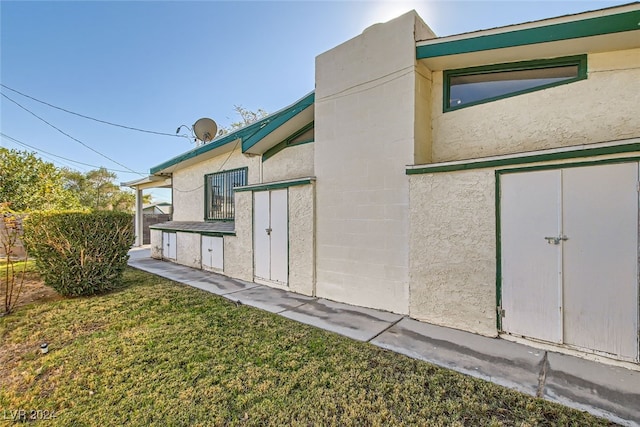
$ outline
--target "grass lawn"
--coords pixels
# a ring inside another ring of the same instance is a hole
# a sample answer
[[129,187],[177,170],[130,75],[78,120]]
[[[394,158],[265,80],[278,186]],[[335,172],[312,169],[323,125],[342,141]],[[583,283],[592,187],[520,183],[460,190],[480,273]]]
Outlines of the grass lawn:
[[[98,297],[50,300],[26,305],[0,320],[0,419],[10,420],[14,410],[53,412],[56,418],[42,425],[92,426],[125,425],[141,426],[218,425],[501,425],[609,425],[602,419],[479,380],[261,311],[133,269],[126,270],[126,288]],[[38,346],[47,341],[51,352],[42,355]]]

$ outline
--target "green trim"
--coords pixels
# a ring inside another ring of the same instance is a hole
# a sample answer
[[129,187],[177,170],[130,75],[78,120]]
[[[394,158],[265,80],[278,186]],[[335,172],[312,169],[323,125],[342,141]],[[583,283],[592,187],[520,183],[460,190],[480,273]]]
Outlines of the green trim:
[[291,106],[272,115],[264,126],[259,127],[256,132],[243,139],[242,144],[242,152],[245,152],[254,146],[261,140],[275,130],[295,116],[310,107],[314,105],[315,97],[315,92],[312,92]]
[[284,182],[279,182],[263,184],[258,184],[236,188],[235,187],[234,191],[239,192],[250,191],[254,192],[259,191],[280,189],[287,188],[295,186],[304,185],[310,184],[315,181],[315,178],[304,178],[304,179],[288,181]]
[[314,127],[314,121],[306,125],[302,128],[294,133],[290,136],[276,145],[265,151],[262,157],[262,163],[276,154],[288,147],[300,145],[308,143],[314,142],[313,138],[309,140],[298,141],[294,143],[291,143],[292,140],[306,132],[310,129]]
[[561,169],[599,165],[610,164],[624,163],[640,161],[640,154],[638,156],[604,159],[572,163],[533,166],[500,170],[496,170],[500,175],[505,174],[522,172]]
[[[444,90],[443,103],[443,112],[453,111],[468,107],[537,91],[575,82],[582,80],[587,79],[587,55],[577,55],[579,56],[562,57],[550,59],[524,61],[509,63],[495,64],[491,65],[451,70],[447,70],[443,72],[443,86]],[[449,106],[450,100],[451,78],[453,77],[482,74],[490,74],[496,72],[517,71],[552,68],[577,65],[578,69],[576,77],[553,83],[546,84],[484,99],[477,101],[468,103],[458,106]]]
[[150,168],[150,174],[153,175],[185,161],[199,156],[207,152],[231,143],[235,143],[238,139],[242,141],[242,151],[244,152],[260,140],[294,116],[314,103],[316,93],[312,92],[290,106],[283,109],[249,125],[223,136],[221,136],[208,143],[177,156],[158,165]]
[[501,167],[515,165],[542,162],[573,159],[606,155],[627,153],[640,151],[640,143],[632,143],[630,144],[605,147],[584,149],[526,156],[491,160],[461,163],[456,164],[427,166],[413,169],[407,169],[405,174],[410,175],[449,172]]
[[178,233],[178,232],[182,233],[197,234],[208,236],[218,237],[231,236],[236,236],[236,231],[230,232],[218,232],[208,231],[186,230],[181,230],[170,228],[154,227],[153,230],[160,230],[164,232]]
[[235,132],[226,135],[215,140],[177,156],[154,167],[150,168],[150,174],[153,175],[166,169],[210,151],[228,144],[242,138],[242,135],[255,131],[258,123],[255,123]]
[[501,207],[500,202],[500,172],[495,170],[495,210],[496,228],[495,232],[496,238],[496,323],[497,331],[502,331],[502,318],[501,314],[498,310],[502,303],[502,279],[501,256],[502,258],[501,249],[501,220],[500,211]]
[[586,19],[512,31],[496,34],[485,35],[456,40],[448,41],[416,47],[416,59],[422,59],[498,49],[544,43],[638,30],[638,22],[640,22],[640,9],[616,14]]

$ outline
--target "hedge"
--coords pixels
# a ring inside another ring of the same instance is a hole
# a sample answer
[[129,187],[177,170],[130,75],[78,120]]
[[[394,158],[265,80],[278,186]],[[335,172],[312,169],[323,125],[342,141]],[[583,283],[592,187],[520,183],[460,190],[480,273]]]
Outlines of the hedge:
[[98,211],[94,212],[39,212],[29,214],[24,223],[24,240],[31,255],[36,258],[36,266],[46,285],[50,286],[62,295],[71,296],[91,295],[115,289],[121,285],[123,272],[127,265],[128,253],[134,241],[133,219],[131,214],[121,212]]

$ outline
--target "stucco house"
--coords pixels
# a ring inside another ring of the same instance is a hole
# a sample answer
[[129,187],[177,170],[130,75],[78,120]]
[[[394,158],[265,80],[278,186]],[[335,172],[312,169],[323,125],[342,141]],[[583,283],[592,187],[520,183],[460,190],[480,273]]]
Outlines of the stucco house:
[[151,168],[150,178],[129,184],[139,190],[157,185],[172,186],[174,212],[172,222],[152,226],[152,256],[308,295],[400,313],[422,321],[477,333],[602,356],[634,365],[639,365],[638,204],[640,145],[640,3],[470,33],[438,38],[414,11],[379,25],[316,57],[316,90],[264,119]]

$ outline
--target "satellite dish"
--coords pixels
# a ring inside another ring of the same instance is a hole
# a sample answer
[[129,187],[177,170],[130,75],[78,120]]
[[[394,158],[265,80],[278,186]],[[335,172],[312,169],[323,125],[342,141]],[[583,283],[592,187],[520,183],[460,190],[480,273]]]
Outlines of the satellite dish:
[[206,143],[212,140],[216,137],[217,133],[218,127],[215,121],[209,118],[202,118],[197,120],[193,126],[193,130],[198,140],[200,140]]

